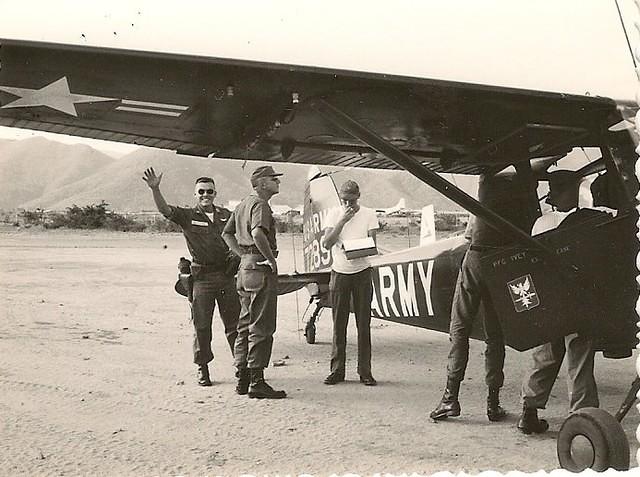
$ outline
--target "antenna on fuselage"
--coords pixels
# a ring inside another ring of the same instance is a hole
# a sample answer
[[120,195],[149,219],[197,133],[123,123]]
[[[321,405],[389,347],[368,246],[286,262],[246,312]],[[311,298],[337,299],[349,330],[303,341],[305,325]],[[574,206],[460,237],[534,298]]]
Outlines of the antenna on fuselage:
[[629,37],[625,26],[621,11],[619,5],[618,0],[614,0],[616,5],[617,10],[620,21],[625,37],[631,56],[633,62],[634,68],[637,68],[636,60],[633,51]]

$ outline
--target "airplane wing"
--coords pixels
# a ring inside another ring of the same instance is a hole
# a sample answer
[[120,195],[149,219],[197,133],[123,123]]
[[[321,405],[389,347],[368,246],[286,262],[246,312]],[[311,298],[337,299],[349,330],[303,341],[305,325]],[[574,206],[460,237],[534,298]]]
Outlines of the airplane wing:
[[398,76],[203,57],[8,40],[0,40],[0,125],[172,149],[185,154],[231,158],[389,169],[399,169],[399,165],[322,117],[316,103],[320,100],[330,103],[435,172],[479,173],[488,168],[497,169],[520,158],[546,157],[565,153],[573,147],[598,145],[599,135],[593,123],[614,125],[623,118],[614,101],[605,98],[567,95]]

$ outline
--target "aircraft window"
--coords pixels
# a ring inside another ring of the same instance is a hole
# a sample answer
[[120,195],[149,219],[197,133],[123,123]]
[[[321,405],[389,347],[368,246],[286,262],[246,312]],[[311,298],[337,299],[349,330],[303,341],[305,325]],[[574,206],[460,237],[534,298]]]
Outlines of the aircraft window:
[[602,155],[599,148],[574,148],[567,155],[560,159],[548,169],[548,173],[556,170],[569,170],[576,171],[590,164],[599,159]]
[[[609,186],[608,175],[602,174],[593,174],[585,177],[580,184],[578,203],[578,208],[593,208],[602,207],[608,209],[609,212],[618,208],[615,202],[611,197]],[[549,188],[547,180],[538,182],[538,195],[541,199],[541,211],[544,215],[552,210],[551,206],[544,200],[548,194]]]
[[[564,170],[577,171],[599,159],[602,155],[600,149],[591,147],[593,148],[575,148],[565,156],[549,167],[547,171],[549,173],[559,170]],[[597,174],[592,174],[584,179],[580,185],[578,206],[581,208],[589,208],[593,207],[593,200],[590,188],[592,182],[597,176]],[[538,184],[538,197],[543,198],[548,194],[549,189],[547,181],[540,181]],[[543,200],[541,202],[541,211],[543,214],[551,211],[551,207]]]

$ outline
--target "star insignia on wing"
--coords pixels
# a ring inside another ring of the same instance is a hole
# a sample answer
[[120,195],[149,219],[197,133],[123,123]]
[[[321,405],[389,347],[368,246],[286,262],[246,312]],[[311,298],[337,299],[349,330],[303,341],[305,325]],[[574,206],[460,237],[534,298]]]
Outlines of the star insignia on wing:
[[119,98],[111,98],[70,93],[68,82],[66,76],[38,89],[20,88],[16,87],[0,86],[0,91],[7,92],[20,98],[3,105],[0,108],[11,108],[28,107],[45,106],[72,116],[77,117],[78,115],[75,106],[76,103],[88,103],[108,101],[119,101]]

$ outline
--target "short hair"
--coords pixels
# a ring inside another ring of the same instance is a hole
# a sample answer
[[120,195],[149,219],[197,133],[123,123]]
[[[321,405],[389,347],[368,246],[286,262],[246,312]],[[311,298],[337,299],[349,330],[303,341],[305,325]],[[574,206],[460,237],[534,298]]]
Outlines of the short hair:
[[211,177],[205,176],[203,176],[196,179],[194,184],[202,183],[206,183],[209,182],[214,184],[215,187],[215,183],[214,181]]
[[359,196],[360,192],[358,184],[352,180],[347,180],[340,188],[339,194],[340,196],[344,195],[348,195]]

